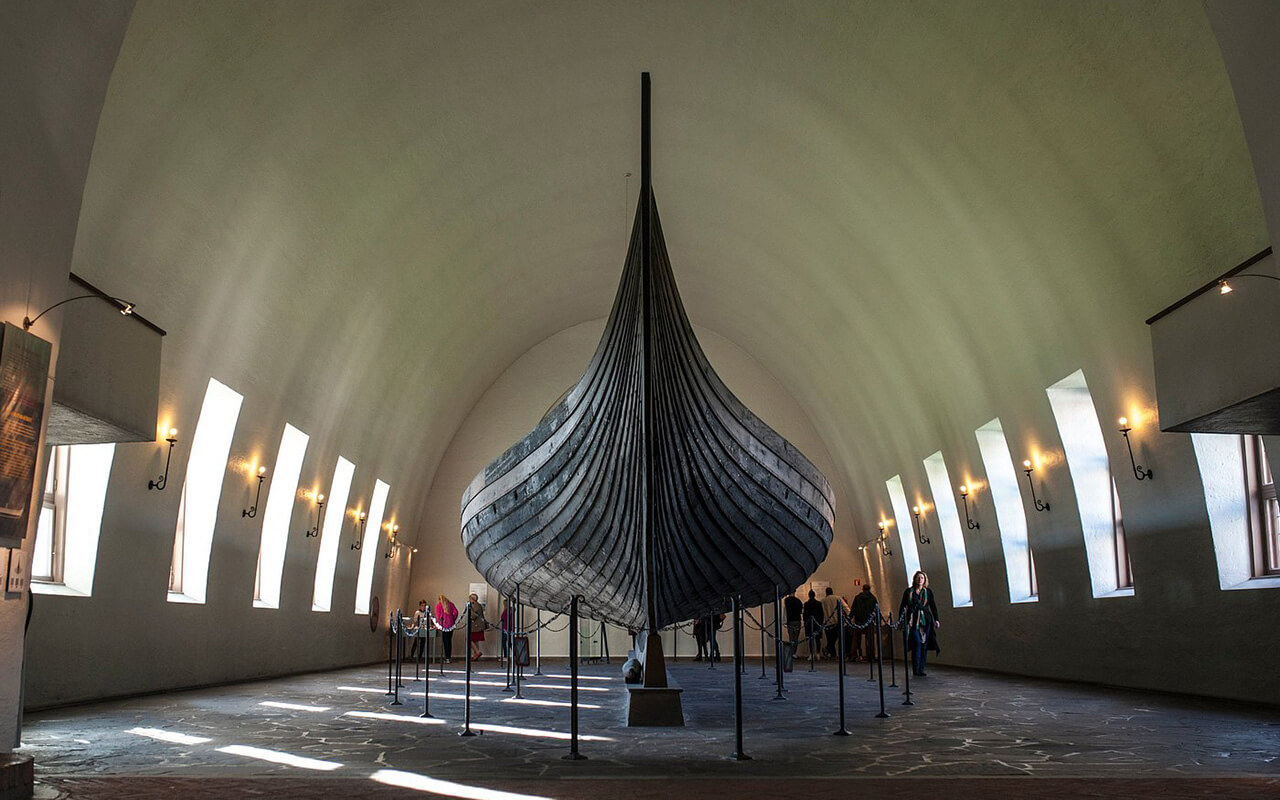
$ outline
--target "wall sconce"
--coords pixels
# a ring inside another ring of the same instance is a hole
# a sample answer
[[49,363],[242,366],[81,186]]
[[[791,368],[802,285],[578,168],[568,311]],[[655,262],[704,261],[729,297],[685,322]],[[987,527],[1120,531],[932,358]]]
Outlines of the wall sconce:
[[358,551],[362,549],[362,539],[367,517],[366,512],[362,511],[356,515],[356,524],[357,534],[355,539],[351,545],[350,549]]
[[965,512],[967,528],[971,530],[979,530],[981,525],[970,517],[969,509],[967,503],[967,496],[971,488],[968,485],[962,484],[958,488],[963,504]]
[[115,305],[122,316],[129,316],[133,314],[135,304],[121,299],[100,294],[85,294],[60,301],[42,311],[33,318],[24,316],[23,323],[23,330],[27,331],[43,316],[53,310],[67,303],[85,299],[102,299]]
[[398,542],[398,537],[399,525],[391,525],[391,536],[387,552],[383,555],[385,559],[389,559],[393,557],[395,550],[402,545]]
[[265,479],[266,470],[266,466],[259,466],[257,473],[257,478],[258,484],[254,503],[247,509],[242,510],[242,517],[253,518],[257,516],[259,502],[263,483]]
[[170,428],[167,436],[165,440],[169,444],[164,473],[156,480],[149,480],[148,487],[149,490],[164,490],[167,485],[167,479],[171,461],[172,452],[177,441],[176,437],[178,432],[176,428]]
[[1120,426],[1120,431],[1124,437],[1130,457],[1133,471],[1137,480],[1153,479],[1153,472],[1149,469],[1144,469],[1136,463],[1129,436],[1129,432],[1133,429],[1128,424],[1127,417],[1120,417],[1118,421]]
[[1034,506],[1037,511],[1047,511],[1050,507],[1047,502],[1043,503],[1039,500],[1036,494],[1031,474],[1033,470],[1032,464],[1030,460],[1024,460],[1023,464],[1024,468],[1024,472],[1027,478],[1033,497]]
[[881,549],[883,553],[886,557],[892,557],[893,553],[889,546],[889,538],[887,530],[887,521],[881,520],[878,524],[879,536],[875,541]]
[[305,533],[308,538],[319,536],[320,530],[321,511],[323,510],[325,494],[317,494],[316,497],[316,525]]
[[931,540],[923,535],[922,523],[920,521],[920,508],[918,505],[912,507],[912,512],[915,518],[915,528],[918,539],[921,544],[929,544]]

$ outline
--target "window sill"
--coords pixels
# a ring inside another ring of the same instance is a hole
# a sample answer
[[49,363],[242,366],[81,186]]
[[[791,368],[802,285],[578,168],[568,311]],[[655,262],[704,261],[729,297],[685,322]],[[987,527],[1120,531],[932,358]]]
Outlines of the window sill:
[[192,597],[178,592],[169,591],[167,595],[167,602],[187,604],[204,604],[204,601]]
[[40,594],[57,596],[78,597],[84,598],[91,597],[91,593],[85,592],[69,587],[64,584],[38,581],[32,580],[30,584],[31,591],[36,594]]
[[1095,599],[1104,599],[1124,597],[1132,597],[1136,595],[1133,587],[1125,587],[1095,596]]
[[1038,602],[1038,596],[1030,596],[1016,599],[1011,599],[1011,604],[1019,604],[1034,603]]
[[253,602],[253,608],[272,609],[278,609],[279,608],[278,604],[272,604],[256,598]]
[[1276,588],[1280,588],[1280,576],[1268,576],[1262,577],[1252,578],[1234,586],[1224,587],[1227,591]]

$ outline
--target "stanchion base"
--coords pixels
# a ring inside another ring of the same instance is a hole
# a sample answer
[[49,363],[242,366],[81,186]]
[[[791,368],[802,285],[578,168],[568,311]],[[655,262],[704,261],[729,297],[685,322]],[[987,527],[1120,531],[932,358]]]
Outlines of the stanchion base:
[[902,705],[907,706],[911,706],[916,705],[909,699],[903,701]]
[[898,684],[894,683],[889,684],[889,688],[899,688]]
[[840,736],[848,736],[852,734],[842,727],[841,729],[834,732],[833,731],[833,735]]
[[477,735],[475,732],[469,730],[465,730],[458,733],[459,737],[473,737]]
[[418,714],[419,718],[423,718],[434,719],[434,715],[431,715],[427,713],[424,713],[419,715]]
[[880,712],[875,715],[876,718],[887,718],[891,717],[891,714],[884,712]]
[[728,758],[731,760],[740,761],[744,761],[753,760],[752,757],[744,753],[735,752],[730,754]]
[[400,701],[396,700],[389,704],[390,705],[395,706],[399,706],[404,704]]
[[579,761],[583,760],[587,760],[587,757],[578,753],[570,753],[561,757],[562,760]]

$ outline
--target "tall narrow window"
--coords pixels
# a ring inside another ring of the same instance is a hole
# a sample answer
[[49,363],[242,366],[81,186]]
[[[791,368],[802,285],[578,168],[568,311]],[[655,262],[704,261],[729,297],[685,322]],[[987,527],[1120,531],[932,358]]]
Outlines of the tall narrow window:
[[1119,563],[1116,512],[1118,505],[1103,436],[1094,404],[1082,371],[1076,371],[1046,390],[1064,448],[1068,467],[1074,486],[1091,581],[1092,596],[1107,597],[1133,595],[1133,586],[1121,586],[1117,567]]
[[359,615],[368,614],[372,590],[372,581],[379,541],[379,534],[385,512],[386,501],[389,493],[389,485],[376,479],[361,545],[359,567],[357,579],[355,603],[355,613]]
[[885,482],[896,519],[900,550],[908,584],[916,571],[920,570],[920,562],[915,531],[913,525],[913,519],[900,476],[896,475]]
[[219,502],[231,445],[243,397],[215,379],[210,379],[193,438],[180,501],[168,598],[170,602],[201,603],[206,601],[208,569]]
[[1259,578],[1280,575],[1280,505],[1277,501],[1277,494],[1262,437],[1252,435],[1241,437],[1241,447],[1244,459],[1249,503],[1248,507],[1252,577]]
[[287,423],[283,432],[264,511],[254,599],[254,607],[279,608],[282,576],[285,560],[289,528],[296,503],[296,494],[304,456],[309,440],[308,435]]
[[1129,557],[1122,512],[1114,477],[1112,477],[1111,486],[1113,528],[1115,543],[1117,585],[1119,589],[1133,589],[1132,569]]
[[949,575],[953,607],[973,606],[968,565],[962,526],[949,475],[941,452],[937,452],[923,461],[934,502],[935,513],[942,537]]
[[106,492],[115,450],[114,443],[53,447],[37,531],[32,567],[32,592],[78,596],[91,596]]
[[998,417],[984,425],[975,432],[988,481],[990,494],[995,510],[1004,558],[1010,601],[1014,603],[1035,602],[1038,597],[1034,560],[1029,543],[1026,513],[1018,477],[1002,426]]
[[313,611],[327,612],[331,610],[332,594],[342,527],[346,514],[346,508],[355,466],[345,458],[339,457],[336,465],[324,516],[320,539],[320,550],[315,577],[313,597]]
[[1235,435],[1192,433],[1191,437],[1199,469],[1217,564],[1220,589],[1237,590],[1280,587],[1280,575],[1260,577],[1255,571],[1254,527],[1250,521],[1259,515],[1251,511],[1254,497],[1264,497],[1261,485],[1254,491],[1248,467],[1250,447],[1247,439]]

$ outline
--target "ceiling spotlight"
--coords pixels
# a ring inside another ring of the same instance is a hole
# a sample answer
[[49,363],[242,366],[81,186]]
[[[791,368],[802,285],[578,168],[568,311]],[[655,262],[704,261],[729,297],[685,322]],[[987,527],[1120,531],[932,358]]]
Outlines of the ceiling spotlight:
[[1223,295],[1231,293],[1233,290],[1231,286],[1225,280],[1219,281],[1219,293]]

